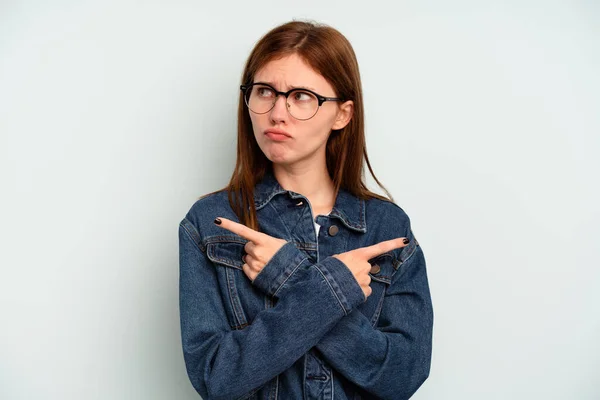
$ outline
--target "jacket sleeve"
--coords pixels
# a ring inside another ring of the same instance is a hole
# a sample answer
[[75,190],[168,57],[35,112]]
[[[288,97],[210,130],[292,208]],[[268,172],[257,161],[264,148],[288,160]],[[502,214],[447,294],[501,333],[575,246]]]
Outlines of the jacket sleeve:
[[179,293],[181,332],[183,353],[188,375],[193,386],[204,400],[247,398],[271,379],[287,369],[319,341],[327,331],[333,328],[337,322],[365,300],[363,292],[350,271],[342,262],[331,256],[316,264],[311,264],[303,254],[290,252],[296,247],[290,243],[278,251],[290,261],[285,270],[287,281],[280,286],[286,289],[286,296],[276,303],[274,307],[260,311],[250,325],[240,330],[231,330],[219,288],[215,267],[202,249],[199,232],[191,222],[185,218],[179,225],[179,254],[180,260]]
[[[426,263],[421,246],[417,244],[410,257],[403,262],[386,291],[377,327],[373,327],[368,318],[359,310],[354,310],[338,322],[335,327],[326,333],[316,345],[326,361],[339,373],[365,391],[362,397],[369,398],[400,400],[410,398],[429,376],[432,348],[433,310],[426,270]],[[265,272],[260,283],[262,289],[283,298],[287,295],[287,286],[277,291],[281,274],[276,272],[290,261],[283,258],[283,254],[276,253],[259,274],[255,281]],[[407,236],[414,240],[410,227]]]
[[433,309],[427,280],[425,259],[421,246],[417,245],[411,257],[403,263],[400,270],[396,273],[384,297],[382,308],[377,327],[373,327],[368,318],[358,310],[354,310],[325,335],[316,346],[323,355],[325,360],[336,370],[365,391],[379,399],[409,399],[429,376],[432,350]]

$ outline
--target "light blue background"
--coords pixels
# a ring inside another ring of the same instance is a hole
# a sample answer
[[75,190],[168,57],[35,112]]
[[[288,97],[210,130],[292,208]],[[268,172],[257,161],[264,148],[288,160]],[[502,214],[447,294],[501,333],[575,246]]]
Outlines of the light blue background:
[[187,378],[180,346],[178,304],[178,223],[198,196],[224,186],[234,165],[238,89],[243,63],[256,40],[274,26],[293,18],[310,18],[333,25],[350,39],[359,58],[365,95],[368,152],[376,174],[411,218],[414,232],[425,251],[435,314],[433,363],[430,376],[414,399],[600,399],[600,225],[598,177],[600,170],[600,7],[593,1],[355,1],[249,2],[153,1],[3,1],[0,7],[0,212],[2,248],[0,252],[0,398],[5,399],[197,399]]

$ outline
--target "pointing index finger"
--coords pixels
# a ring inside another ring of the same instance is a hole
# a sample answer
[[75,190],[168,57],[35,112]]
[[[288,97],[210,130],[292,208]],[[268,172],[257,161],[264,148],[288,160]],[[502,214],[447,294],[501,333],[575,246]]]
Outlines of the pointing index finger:
[[392,239],[380,242],[373,245],[369,246],[363,248],[363,253],[367,259],[370,259],[377,256],[389,251],[393,250],[397,248],[405,247],[407,244],[404,243],[405,237],[400,237],[398,238]]
[[[217,224],[221,227],[239,235],[240,236],[251,241],[255,243],[260,243],[262,238],[262,233],[254,230],[244,225],[222,217],[218,217],[222,224]],[[216,224],[216,218],[215,221]]]

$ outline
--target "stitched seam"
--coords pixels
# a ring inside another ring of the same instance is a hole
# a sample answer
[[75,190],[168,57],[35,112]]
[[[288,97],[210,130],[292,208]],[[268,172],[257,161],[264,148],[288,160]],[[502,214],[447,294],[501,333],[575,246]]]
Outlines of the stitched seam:
[[204,250],[199,243],[197,243],[194,239],[192,234],[188,229],[184,223],[180,223],[180,228],[181,226],[184,230],[186,234],[193,243],[195,243],[197,248],[203,252],[204,252]]
[[[247,323],[242,323],[238,317],[238,313],[236,309],[236,306],[233,300],[231,291],[229,287],[229,276],[230,275],[226,274],[227,290],[235,321],[237,321],[237,325],[232,328],[237,329],[241,327],[247,326]],[[195,249],[203,254],[204,253],[198,244],[193,239],[190,233],[183,223],[179,225],[184,229],[185,233],[196,245]]]
[[385,294],[386,288],[383,288],[384,292],[382,294],[377,307],[374,314],[371,322],[373,327],[377,327],[376,326],[378,322],[379,318],[382,308],[386,293]]
[[307,392],[308,392],[306,389],[307,383],[306,385],[307,369],[307,354],[304,354],[304,365],[303,382],[303,386],[304,400],[308,400],[307,396]]
[[405,266],[413,257],[413,256],[416,252],[419,246],[420,245],[415,244],[415,245],[413,248],[413,249],[407,258],[403,260],[400,264],[401,266]]
[[249,240],[243,238],[239,236],[229,235],[212,235],[206,237],[202,239],[203,243],[207,246],[211,244],[231,243],[236,244],[245,245]]
[[319,272],[321,274],[335,296],[343,310],[345,316],[346,314],[347,316],[347,312],[343,305],[342,301],[341,300],[337,294],[335,290],[322,271],[318,267],[316,264],[314,266]]
[[278,189],[276,189],[271,192],[272,193],[267,194],[267,196],[263,201],[258,203],[258,205],[255,205],[256,209],[258,210],[262,208],[264,206],[275,196],[279,194],[284,193],[287,191],[283,189],[276,190]]
[[372,280],[387,284],[390,284],[391,282],[391,277],[390,277],[386,275],[373,275],[369,273],[369,276],[370,274]]
[[330,371],[331,377],[331,398],[334,399],[335,399],[334,384],[334,376],[333,369],[332,367]]
[[307,257],[306,257],[302,259],[292,271],[285,279],[282,283],[277,289],[274,293],[273,295],[276,295],[283,286],[297,270],[304,261],[307,260]]
[[290,231],[289,230],[287,225],[283,220],[281,217],[281,213],[276,209],[272,202],[270,202],[269,201],[268,206],[270,206],[278,217],[278,218],[281,222],[282,223],[280,224],[284,226],[287,233],[287,236],[290,237],[292,236]]
[[226,273],[227,290],[231,305],[235,320],[237,321],[238,326],[242,325],[242,322],[239,317],[238,313],[236,309],[236,305],[234,301],[232,296],[232,292],[230,286],[230,282],[229,275],[228,271],[225,271]]
[[230,259],[220,258],[222,257],[217,257],[213,255],[212,258],[213,256],[212,260],[220,262],[228,266],[238,269],[242,269],[243,268],[239,266],[231,263]]
[[244,244],[249,240],[238,238],[237,236],[227,235],[218,235],[214,236],[210,236],[204,239],[204,241],[206,245],[216,243],[231,243]]
[[416,251],[417,249],[417,245],[415,245],[413,249],[407,258],[402,261],[402,265],[403,264],[410,260]]

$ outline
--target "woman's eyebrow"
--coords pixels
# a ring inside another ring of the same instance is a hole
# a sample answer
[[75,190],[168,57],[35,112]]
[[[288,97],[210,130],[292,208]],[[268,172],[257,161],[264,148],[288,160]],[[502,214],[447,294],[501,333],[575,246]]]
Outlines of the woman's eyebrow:
[[[313,88],[308,86],[296,86],[290,85],[289,88],[290,90],[295,89],[307,89],[316,92],[316,89]],[[275,84],[271,82],[265,81],[254,82],[256,83],[262,83],[267,84],[275,88]]]
[[308,89],[316,92],[316,89],[313,88],[308,86],[290,86],[290,89]]

